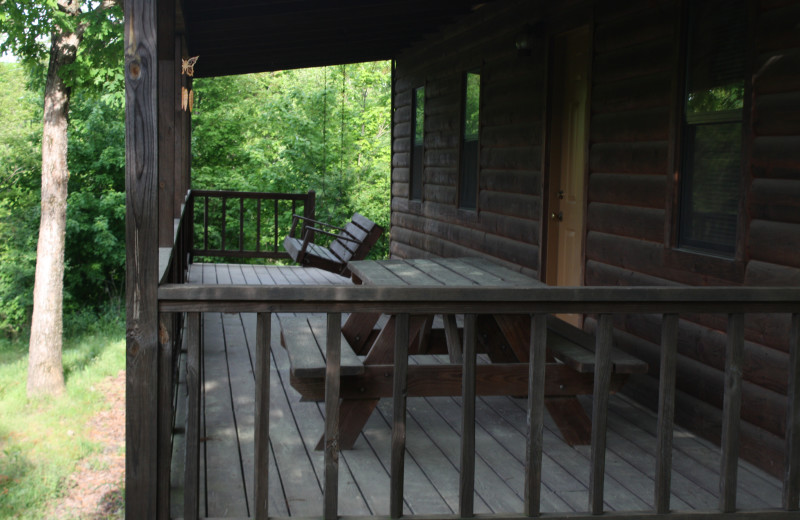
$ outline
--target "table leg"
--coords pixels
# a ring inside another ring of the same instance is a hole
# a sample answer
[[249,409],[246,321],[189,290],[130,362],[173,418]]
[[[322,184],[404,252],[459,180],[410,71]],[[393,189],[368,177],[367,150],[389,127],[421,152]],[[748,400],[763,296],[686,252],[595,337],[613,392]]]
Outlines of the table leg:
[[545,406],[559,429],[568,445],[572,446],[579,445],[589,445],[591,442],[591,420],[576,397],[549,397],[545,399]]
[[[354,444],[368,419],[378,404],[379,399],[370,399],[342,399],[340,406],[340,449],[352,449]],[[394,364],[394,351],[396,320],[392,315],[371,347],[364,361],[364,365]],[[426,316],[419,315],[410,317],[409,333],[408,337],[413,338],[419,334],[426,320]],[[320,451],[324,445],[324,435],[315,448]]]
[[373,330],[381,315],[380,313],[352,313],[347,319],[345,323],[342,327],[342,333],[356,354],[361,355],[365,354],[371,345],[370,341],[372,337]]

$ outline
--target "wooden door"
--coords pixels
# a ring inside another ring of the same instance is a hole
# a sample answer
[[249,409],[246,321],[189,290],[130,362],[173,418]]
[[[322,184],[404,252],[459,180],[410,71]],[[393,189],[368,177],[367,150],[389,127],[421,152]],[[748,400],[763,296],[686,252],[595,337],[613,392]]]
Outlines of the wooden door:
[[[546,248],[547,252],[545,268],[547,284],[561,286],[576,286],[584,284],[584,246],[586,201],[585,190],[587,165],[586,161],[588,128],[589,77],[591,65],[591,31],[587,26],[555,36],[553,43],[553,56],[551,91],[551,103],[548,198],[547,212],[548,226]],[[580,326],[580,316],[568,320]]]

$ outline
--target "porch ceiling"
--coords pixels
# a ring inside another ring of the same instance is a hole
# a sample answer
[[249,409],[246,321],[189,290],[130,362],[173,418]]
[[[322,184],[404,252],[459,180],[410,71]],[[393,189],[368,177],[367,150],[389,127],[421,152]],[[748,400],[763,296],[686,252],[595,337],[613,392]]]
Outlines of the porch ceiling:
[[389,59],[393,58],[400,50],[455,19],[492,0],[225,0],[191,0],[182,2],[186,37],[190,56],[201,56],[195,68],[195,76],[201,77],[236,74]]

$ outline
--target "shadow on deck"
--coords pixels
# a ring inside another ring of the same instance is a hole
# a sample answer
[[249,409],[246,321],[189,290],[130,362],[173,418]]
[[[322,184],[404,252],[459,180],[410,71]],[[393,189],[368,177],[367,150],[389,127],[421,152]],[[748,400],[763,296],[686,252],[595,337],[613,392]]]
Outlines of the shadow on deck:
[[[200,516],[245,518],[253,513],[255,314],[205,313],[203,327]],[[322,509],[323,453],[313,449],[324,430],[324,403],[300,402],[300,396],[289,384],[289,360],[280,343],[279,313],[272,317],[270,409],[269,516],[320,516]],[[459,489],[460,397],[409,398],[404,507],[406,514],[452,514],[458,511]],[[523,509],[526,435],[526,398],[479,397],[477,402],[475,501],[475,513],[519,513]],[[604,500],[607,510],[635,511],[652,509],[655,467],[656,415],[618,394],[610,399]],[[392,410],[391,399],[383,399],[351,450],[340,453],[339,515],[387,515],[389,510],[389,476]],[[542,503],[543,512],[588,511],[590,460],[590,446],[568,447],[551,418],[545,415]],[[719,448],[679,428],[674,433],[672,492],[672,510],[714,509],[718,503]],[[212,284],[350,284],[349,280],[323,271],[293,267],[196,264],[190,269],[190,282]],[[781,482],[741,460],[739,472],[738,506],[746,510],[781,506]],[[182,374],[178,398],[172,474],[172,517],[182,517],[183,436],[185,417],[185,379]],[[590,399],[581,400],[589,408]]]

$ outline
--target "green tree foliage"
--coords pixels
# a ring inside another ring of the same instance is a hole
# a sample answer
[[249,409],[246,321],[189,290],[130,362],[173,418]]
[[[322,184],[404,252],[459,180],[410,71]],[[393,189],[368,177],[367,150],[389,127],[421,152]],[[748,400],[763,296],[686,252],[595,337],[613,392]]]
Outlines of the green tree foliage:
[[28,319],[32,303],[32,289],[36,255],[36,241],[39,218],[39,183],[41,128],[41,107],[38,98],[26,88],[26,76],[24,68],[20,65],[11,63],[0,63],[0,121],[4,121],[0,128],[0,331],[17,332]]
[[[317,217],[334,223],[346,221],[357,210],[389,230],[390,78],[388,62],[374,63],[196,80],[192,139],[193,187],[250,191],[293,192],[317,191]],[[100,311],[110,304],[117,305],[124,290],[124,168],[125,164],[123,87],[115,73],[102,74],[103,90],[89,85],[74,89],[70,112],[69,149],[69,185],[65,287],[65,323],[68,327],[72,316],[83,310]],[[25,75],[32,68],[0,63],[0,120],[12,123],[0,125],[0,332],[17,334],[29,323],[39,217],[39,191],[41,159],[41,95],[43,69],[35,69],[33,75]],[[388,232],[374,254],[382,257],[388,253]]]
[[[124,289],[125,245],[124,241],[125,183],[124,111],[122,83],[115,80],[107,84],[108,90],[78,89],[72,99],[69,140],[69,169],[71,174],[67,210],[66,270],[64,282],[65,324],[69,329],[72,315],[87,311],[101,312],[111,304],[117,306]],[[18,334],[24,330],[30,319],[40,207],[41,129],[41,78],[29,73],[31,69],[15,63],[0,63],[0,120],[10,123],[0,125],[0,334]]]
[[[364,214],[388,230],[390,209],[390,73],[388,61],[351,65],[194,80],[195,98],[192,140],[192,180],[194,188],[299,193],[314,190],[317,194],[317,218],[335,223],[346,222],[355,211]],[[372,253],[378,257],[388,255],[388,232]]]

